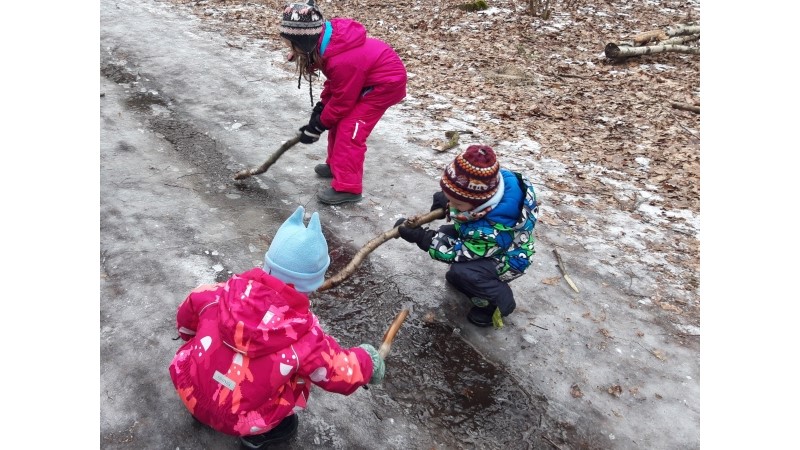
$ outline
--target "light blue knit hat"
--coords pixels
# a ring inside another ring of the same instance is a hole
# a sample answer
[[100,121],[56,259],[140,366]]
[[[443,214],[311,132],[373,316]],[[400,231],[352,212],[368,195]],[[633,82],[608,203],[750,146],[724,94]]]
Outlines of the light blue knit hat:
[[300,205],[293,214],[281,225],[265,255],[264,270],[284,282],[293,284],[297,291],[307,293],[315,291],[324,281],[324,275],[330,263],[327,242],[322,232],[318,212],[312,214],[308,227],[304,226],[304,208]]

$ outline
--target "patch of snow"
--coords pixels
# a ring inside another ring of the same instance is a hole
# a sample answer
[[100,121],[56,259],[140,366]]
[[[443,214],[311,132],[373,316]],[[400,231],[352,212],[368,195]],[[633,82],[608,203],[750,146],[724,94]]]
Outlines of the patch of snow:
[[502,13],[509,14],[507,13],[512,13],[512,11],[508,9],[503,9],[495,7],[491,7],[485,10],[477,11],[477,14],[481,15],[485,15],[489,16]]

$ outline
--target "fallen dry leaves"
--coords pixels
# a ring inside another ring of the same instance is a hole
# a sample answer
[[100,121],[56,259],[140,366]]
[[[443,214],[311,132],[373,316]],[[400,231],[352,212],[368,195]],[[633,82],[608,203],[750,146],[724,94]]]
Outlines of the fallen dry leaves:
[[556,277],[552,277],[543,279],[541,283],[548,285],[558,285],[562,277],[558,276]]

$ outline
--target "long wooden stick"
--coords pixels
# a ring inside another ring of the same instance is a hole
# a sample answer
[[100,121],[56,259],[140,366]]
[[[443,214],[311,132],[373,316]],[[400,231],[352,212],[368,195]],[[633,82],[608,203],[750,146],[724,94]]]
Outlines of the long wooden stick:
[[[350,263],[337,274],[327,279],[317,291],[323,291],[329,289],[338,285],[347,278],[354,273],[369,253],[388,240],[399,237],[399,227],[395,227],[373,238],[357,252]],[[443,207],[423,215],[414,216],[406,220],[405,225],[409,227],[414,228],[438,219],[444,218],[447,212]]]
[[407,308],[403,308],[398,314],[384,336],[383,341],[379,349],[379,353],[381,358],[385,359],[390,351],[392,343],[396,334],[409,314],[409,310]]
[[233,176],[234,180],[241,180],[251,176],[261,174],[267,171],[281,156],[284,153],[300,141],[300,133],[298,135],[288,140],[275,152],[260,166],[256,168],[246,169],[238,172]]

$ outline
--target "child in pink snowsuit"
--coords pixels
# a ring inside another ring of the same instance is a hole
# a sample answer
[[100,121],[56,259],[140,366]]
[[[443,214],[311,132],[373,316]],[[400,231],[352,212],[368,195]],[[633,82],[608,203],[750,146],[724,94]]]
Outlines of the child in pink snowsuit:
[[307,228],[303,223],[304,210],[301,205],[278,230],[265,256],[264,269],[256,268],[233,276],[224,283],[202,285],[193,290],[179,307],[177,313],[177,327],[181,338],[186,342],[177,352],[169,367],[169,372],[179,397],[195,419],[225,434],[239,436],[243,447],[258,448],[288,439],[295,435],[298,425],[295,408],[305,408],[312,382],[327,391],[348,395],[367,383],[380,383],[384,375],[384,362],[375,348],[368,344],[345,349],[322,330],[316,316],[310,311],[307,293],[315,291],[322,283],[330,260],[326,241],[321,231],[318,213],[314,212]]
[[314,170],[320,177],[332,179],[330,188],[318,193],[318,200],[329,205],[362,200],[364,164],[367,138],[388,108],[401,102],[406,95],[407,73],[403,63],[395,51],[387,44],[377,39],[368,37],[364,25],[351,19],[336,18],[325,21],[319,9],[309,0],[308,3],[291,3],[285,7],[279,35],[291,46],[290,59],[296,60],[300,74],[310,81],[319,69],[326,77],[319,101],[314,108],[308,124],[300,128],[302,143],[309,144],[317,141],[324,131],[329,130],[326,163],[317,165]]

